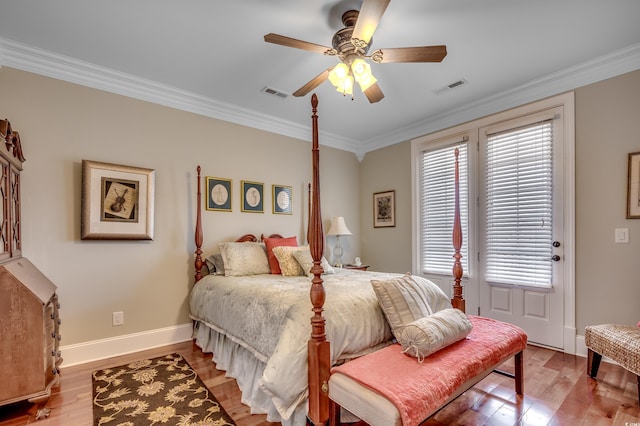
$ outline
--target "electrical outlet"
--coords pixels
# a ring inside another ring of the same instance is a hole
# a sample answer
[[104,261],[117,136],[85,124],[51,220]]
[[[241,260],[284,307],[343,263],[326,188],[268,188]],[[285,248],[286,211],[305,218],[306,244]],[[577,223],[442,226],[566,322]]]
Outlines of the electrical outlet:
[[112,315],[112,326],[117,326],[124,325],[124,313],[121,311],[117,312],[113,312]]

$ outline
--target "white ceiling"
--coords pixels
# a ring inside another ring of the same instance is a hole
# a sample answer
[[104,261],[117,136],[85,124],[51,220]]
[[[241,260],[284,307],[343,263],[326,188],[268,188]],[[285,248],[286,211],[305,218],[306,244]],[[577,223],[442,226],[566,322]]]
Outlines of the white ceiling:
[[[108,0],[0,0],[0,64],[78,83],[302,139],[310,140],[310,96],[281,98],[261,92],[266,86],[290,94],[336,61],[335,57],[264,43],[263,35],[272,32],[330,47],[332,34],[341,27],[340,16],[346,10],[360,7],[359,0]],[[372,64],[372,68],[386,97],[372,105],[357,88],[354,101],[337,93],[327,81],[318,87],[320,143],[352,151],[358,155],[454,124],[640,68],[640,0],[392,0],[377,29],[372,49],[445,44],[449,53],[442,63]],[[469,84],[443,92],[438,90],[462,78]]]

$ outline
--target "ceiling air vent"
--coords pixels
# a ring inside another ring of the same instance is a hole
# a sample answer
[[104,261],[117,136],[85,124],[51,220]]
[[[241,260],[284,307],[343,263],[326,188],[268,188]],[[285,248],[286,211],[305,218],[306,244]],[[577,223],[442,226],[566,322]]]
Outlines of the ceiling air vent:
[[437,94],[441,94],[451,90],[462,86],[468,84],[468,81],[462,78],[450,83],[445,86],[435,90],[433,91]]
[[289,94],[273,88],[268,87],[264,87],[261,92],[278,97],[282,99],[286,99],[289,95]]

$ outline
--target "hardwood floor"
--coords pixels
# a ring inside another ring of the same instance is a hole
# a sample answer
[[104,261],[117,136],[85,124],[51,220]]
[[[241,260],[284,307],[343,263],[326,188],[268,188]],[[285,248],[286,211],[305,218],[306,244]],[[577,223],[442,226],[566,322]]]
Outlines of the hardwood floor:
[[[516,399],[513,381],[501,375],[492,374],[426,421],[424,425],[586,425],[640,426],[640,414],[636,376],[618,366],[602,362],[597,382],[586,375],[586,359],[553,351],[548,349],[529,346],[525,352],[525,397]],[[210,354],[205,354],[191,341],[67,368],[63,365],[60,385],[54,389],[46,407],[52,408],[49,418],[37,421],[38,425],[83,426],[92,424],[91,373],[95,370],[121,365],[145,357],[153,357],[175,352],[181,353],[239,426],[264,426],[276,424],[266,421],[265,415],[250,415],[248,407],[240,403],[240,392],[234,380],[225,377],[224,372],[214,369]],[[0,407],[0,426],[20,426],[35,423],[36,408],[29,402]],[[513,364],[511,360],[502,367],[512,372]]]

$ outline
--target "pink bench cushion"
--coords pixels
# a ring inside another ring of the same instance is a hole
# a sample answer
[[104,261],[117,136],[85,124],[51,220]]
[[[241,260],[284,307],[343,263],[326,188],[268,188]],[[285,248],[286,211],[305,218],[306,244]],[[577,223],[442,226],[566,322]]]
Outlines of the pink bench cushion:
[[403,425],[416,425],[435,412],[463,383],[493,366],[508,359],[526,348],[527,338],[526,333],[517,326],[487,318],[469,315],[474,328],[467,337],[427,357],[420,364],[416,359],[403,353],[399,344],[395,344],[331,369],[332,373],[338,372],[347,376],[383,396],[396,406],[402,419]]

